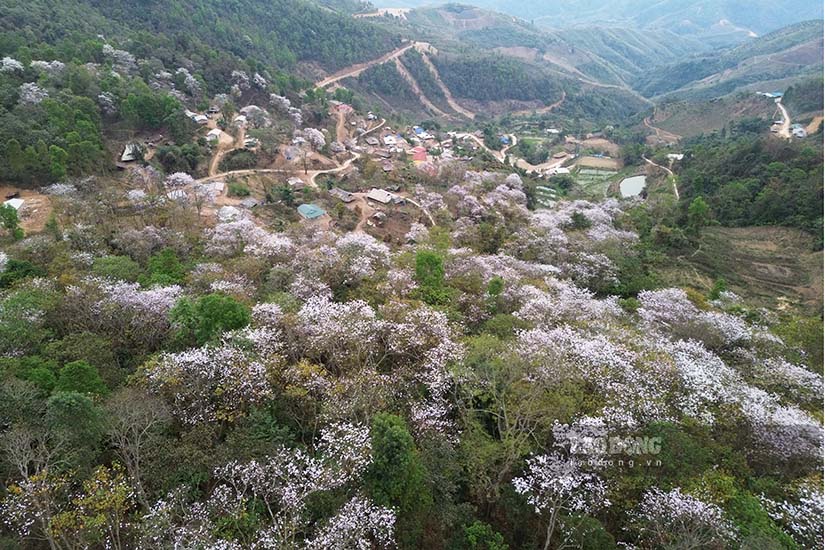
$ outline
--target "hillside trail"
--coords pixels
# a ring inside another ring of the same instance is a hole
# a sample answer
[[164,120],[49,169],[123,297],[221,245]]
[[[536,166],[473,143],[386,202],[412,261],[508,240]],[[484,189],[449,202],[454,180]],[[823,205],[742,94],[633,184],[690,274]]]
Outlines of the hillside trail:
[[655,119],[656,113],[655,108],[653,115],[644,119],[644,125],[648,128],[654,131],[657,137],[663,141],[675,143],[681,140],[682,136],[656,127],[652,124],[652,120]]
[[234,139],[228,134],[222,131],[218,141],[215,153],[211,159],[208,171],[208,176],[214,176],[218,174],[219,163],[225,155],[227,153],[231,150],[239,148],[243,148],[245,136],[245,128],[241,127],[238,132],[238,136]]
[[558,108],[563,104],[566,99],[566,92],[564,89],[562,92],[562,97],[556,102],[548,106],[536,109],[528,110],[523,110],[511,113],[516,116],[529,116],[535,114],[539,115],[548,113]]
[[345,113],[339,110],[336,114],[337,118],[336,129],[336,139],[338,142],[343,144],[349,136],[346,126],[346,117]]
[[427,54],[423,52],[422,57],[425,64],[428,68],[433,76],[437,84],[444,94],[447,102],[451,109],[464,116],[472,120],[476,117],[477,114],[463,107],[456,102],[452,94],[452,93],[443,81],[437,69]]
[[353,193],[355,200],[350,207],[353,210],[358,207],[360,215],[359,221],[353,231],[359,233],[364,233],[364,227],[374,212],[374,209],[369,204],[366,198],[366,193]]
[[454,118],[441,110],[430,101],[422,90],[413,76],[403,64],[397,56],[394,61],[398,72],[411,88],[413,92],[424,106],[428,110],[433,114],[440,117],[448,119]]
[[790,140],[791,138],[791,119],[789,114],[786,108],[782,103],[781,98],[777,98],[775,102],[776,102],[777,108],[781,111],[783,119],[782,124],[778,133],[780,137]]
[[414,48],[425,51],[431,48],[430,44],[425,42],[410,42],[401,47],[389,52],[378,58],[367,62],[359,63],[343,69],[315,83],[315,88],[325,88],[344,79],[358,76],[371,67],[382,64],[397,58],[410,49]]
[[[642,159],[648,164],[657,167],[665,171],[668,175],[671,182],[672,188],[677,201],[680,200],[680,196],[677,185],[675,175],[671,168],[660,165],[651,160],[647,158],[643,154]],[[671,165],[672,167],[672,160]]]
[[819,127],[823,121],[823,115],[816,115],[812,120],[806,128],[807,134],[812,134],[818,131]]

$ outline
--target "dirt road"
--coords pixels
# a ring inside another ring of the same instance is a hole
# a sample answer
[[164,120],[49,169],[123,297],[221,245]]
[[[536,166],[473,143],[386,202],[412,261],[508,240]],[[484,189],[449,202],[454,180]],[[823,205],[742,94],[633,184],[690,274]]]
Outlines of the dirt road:
[[237,148],[244,148],[245,130],[243,127],[239,129],[238,137],[233,140],[232,136],[222,131],[217,144],[215,153],[211,159],[208,174],[211,176],[218,174],[219,164],[225,154],[231,150]]
[[680,200],[680,196],[677,185],[675,175],[671,169],[667,167],[658,164],[649,159],[642,155],[642,159],[648,164],[661,169],[665,171],[668,175],[671,182],[674,194],[677,200]]
[[397,56],[394,61],[398,72],[411,88],[413,92],[428,111],[437,116],[450,119],[452,117],[434,105],[424,93],[413,76],[403,64],[400,59]]
[[563,90],[561,99],[558,101],[548,106],[536,109],[528,110],[522,110],[511,113],[516,116],[529,116],[535,114],[545,114],[554,110],[558,108],[563,104],[566,99],[566,91]]
[[787,110],[781,101],[781,98],[777,98],[776,101],[777,108],[782,112],[783,121],[778,133],[780,137],[790,140],[791,138],[791,119],[789,114]]
[[422,58],[433,76],[437,84],[444,94],[447,102],[451,109],[464,116],[472,120],[476,115],[475,113],[466,109],[457,103],[448,87],[445,84],[441,78],[439,72],[426,53],[422,54]]
[[812,134],[817,132],[819,128],[823,121],[823,116],[819,115],[814,117],[805,130],[808,134]]
[[426,50],[432,47],[428,43],[422,42],[410,42],[401,47],[389,52],[374,60],[354,65],[339,71],[315,83],[315,88],[324,88],[344,79],[358,76],[371,67],[377,65],[385,63],[399,57],[408,50],[414,47],[418,49]]
[[336,114],[337,118],[336,129],[336,140],[342,144],[348,139],[349,135],[347,131],[346,124],[346,114],[342,111],[338,110]]
[[651,117],[646,117],[644,120],[644,125],[648,128],[654,131],[657,137],[661,140],[666,142],[675,143],[681,140],[682,136],[664,130],[653,126],[652,121],[655,117],[655,108],[654,113]]

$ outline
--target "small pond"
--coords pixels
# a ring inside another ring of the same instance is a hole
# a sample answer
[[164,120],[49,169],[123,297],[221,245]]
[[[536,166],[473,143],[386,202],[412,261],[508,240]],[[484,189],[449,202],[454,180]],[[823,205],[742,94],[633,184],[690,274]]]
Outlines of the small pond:
[[621,196],[627,198],[637,196],[642,192],[646,185],[646,176],[642,175],[625,178],[620,184],[620,190]]

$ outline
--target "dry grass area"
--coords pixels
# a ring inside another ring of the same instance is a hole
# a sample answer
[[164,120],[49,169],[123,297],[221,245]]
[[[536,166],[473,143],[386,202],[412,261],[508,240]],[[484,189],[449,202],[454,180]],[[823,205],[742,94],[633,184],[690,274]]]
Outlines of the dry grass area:
[[662,106],[657,109],[653,123],[661,129],[678,134],[684,137],[689,137],[720,130],[732,121],[750,117],[770,118],[776,112],[776,107],[771,100],[753,94],[731,98],[725,98],[707,102],[680,102]]
[[716,228],[706,228],[701,238],[701,246],[692,255],[680,257],[661,273],[666,284],[686,285],[709,290],[716,278],[723,278],[731,289],[754,304],[781,309],[791,307],[814,313],[823,311],[823,252],[813,250],[814,240],[810,235],[796,229],[776,227]]
[[604,138],[590,138],[580,142],[580,144],[583,148],[592,149],[613,156],[618,156],[620,152],[620,146]]
[[618,159],[583,156],[577,160],[576,165],[583,168],[593,168],[607,170],[620,170],[623,164]]
[[24,200],[24,204],[18,212],[21,227],[27,233],[42,231],[44,228],[52,211],[52,205],[50,197],[33,190],[23,189],[3,184],[0,188],[0,204],[6,200],[5,197],[19,192],[20,198]]

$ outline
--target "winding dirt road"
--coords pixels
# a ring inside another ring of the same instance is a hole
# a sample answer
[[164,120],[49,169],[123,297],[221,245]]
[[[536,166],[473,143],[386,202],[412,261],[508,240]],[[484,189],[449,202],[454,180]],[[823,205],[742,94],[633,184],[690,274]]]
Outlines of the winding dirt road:
[[792,136],[791,135],[791,118],[786,108],[782,103],[781,98],[777,98],[776,101],[777,108],[782,112],[783,122],[779,130],[778,135],[783,138],[790,140]]
[[667,131],[656,127],[652,123],[652,119],[655,118],[655,108],[654,113],[651,117],[646,117],[644,120],[644,125],[648,128],[654,131],[657,137],[661,140],[667,142],[675,143],[681,140],[682,136]]
[[648,164],[661,169],[665,171],[668,175],[671,182],[674,194],[677,200],[680,200],[680,195],[678,189],[674,172],[668,167],[663,166],[656,163],[642,155],[642,159]]
[[414,77],[404,65],[399,57],[396,57],[394,61],[398,72],[411,88],[413,92],[428,111],[437,116],[449,119],[454,118],[441,110],[430,101],[421,89]]
[[567,91],[563,90],[561,99],[551,105],[536,109],[528,110],[522,110],[511,113],[516,116],[529,116],[535,114],[545,114],[554,110],[558,108],[563,104],[566,99],[566,92]]
[[442,91],[450,108],[462,115],[472,120],[473,120],[477,114],[463,107],[456,102],[451,92],[441,78],[439,72],[426,53],[422,53],[422,57],[423,61],[430,71],[434,78],[436,83]]
[[382,64],[397,58],[404,54],[408,49],[414,48],[425,51],[431,48],[430,43],[420,42],[410,42],[401,47],[389,52],[374,60],[354,65],[339,71],[315,83],[315,88],[325,88],[344,79],[358,76],[368,69],[373,66]]

